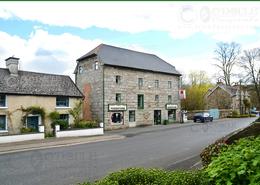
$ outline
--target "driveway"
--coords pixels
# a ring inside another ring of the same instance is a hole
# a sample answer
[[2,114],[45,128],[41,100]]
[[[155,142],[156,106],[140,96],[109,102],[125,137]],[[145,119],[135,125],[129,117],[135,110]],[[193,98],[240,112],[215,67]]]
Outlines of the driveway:
[[116,131],[107,132],[106,134],[118,134],[126,136],[126,139],[84,144],[72,146],[31,151],[0,155],[0,174],[1,184],[6,185],[36,185],[34,184],[48,185],[52,184],[59,185],[67,185],[88,180],[92,181],[101,178],[111,172],[128,167],[156,167],[168,169],[185,168],[190,169],[200,161],[198,155],[203,148],[217,139],[233,131],[246,126],[256,119],[254,118],[244,118],[242,119],[227,119],[214,121],[213,123],[201,124],[173,125],[138,128]]

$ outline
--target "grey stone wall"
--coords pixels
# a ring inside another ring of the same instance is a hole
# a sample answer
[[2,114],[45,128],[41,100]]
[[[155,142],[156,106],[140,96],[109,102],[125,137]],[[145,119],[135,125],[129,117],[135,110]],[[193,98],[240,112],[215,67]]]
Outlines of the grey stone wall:
[[[162,121],[168,119],[168,112],[165,107],[166,103],[168,103],[168,95],[172,95],[172,104],[177,104],[178,106],[176,115],[178,121],[179,119],[180,101],[178,91],[179,77],[172,75],[137,70],[124,68],[113,67],[109,66],[104,66],[104,83],[105,101],[105,125],[106,129],[112,129],[116,128],[129,127],[129,110],[135,110],[136,115],[136,119],[135,126],[141,125],[154,124],[154,110],[161,110],[162,116]],[[124,125],[110,125],[111,112],[108,112],[108,104],[115,104],[116,102],[115,97],[117,93],[121,93],[121,104],[127,104],[127,111],[124,112]],[[137,94],[144,94],[144,109],[137,109]],[[138,78],[143,78],[143,87],[139,90],[138,82]],[[121,76],[121,84],[119,85],[115,83],[116,75]],[[155,80],[159,80],[159,89],[155,88]],[[168,81],[172,81],[172,87],[170,90],[168,87]],[[159,95],[159,103],[156,103],[155,99],[155,95]]]
[[[100,121],[103,121],[103,67],[102,62],[98,61],[97,57],[93,57],[84,60],[79,63],[80,64],[78,65],[83,67],[83,71],[80,75],[77,69],[76,78],[76,84],[83,94],[87,97],[88,97],[87,93],[89,93],[89,98],[85,101],[88,101],[90,105],[90,109],[92,117],[92,119],[96,119]],[[84,88],[89,84],[91,88],[90,92],[84,92]],[[99,65],[99,70],[95,70],[94,65],[97,60]]]

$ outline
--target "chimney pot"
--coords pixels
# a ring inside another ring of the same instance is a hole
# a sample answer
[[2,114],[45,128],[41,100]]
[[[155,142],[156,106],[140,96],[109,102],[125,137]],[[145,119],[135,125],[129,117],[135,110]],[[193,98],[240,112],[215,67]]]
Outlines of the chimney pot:
[[17,76],[18,74],[19,58],[14,57],[10,57],[6,59],[5,58],[6,64],[6,68],[9,69],[10,74],[14,76]]

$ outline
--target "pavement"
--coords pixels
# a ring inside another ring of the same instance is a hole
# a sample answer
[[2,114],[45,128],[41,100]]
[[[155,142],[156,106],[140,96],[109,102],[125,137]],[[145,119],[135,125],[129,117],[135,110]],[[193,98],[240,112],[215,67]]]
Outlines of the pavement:
[[129,128],[110,131],[106,131],[104,135],[88,137],[73,137],[57,138],[53,137],[51,138],[47,138],[43,140],[36,140],[17,142],[0,144],[0,155],[5,154],[25,151],[45,149],[52,148],[70,146],[91,143],[96,142],[107,141],[112,140],[123,139],[126,137],[132,137],[139,134],[155,132],[164,130],[177,128],[201,124],[199,123],[193,123],[190,121],[186,122],[188,123],[183,123],[181,124],[179,123],[167,125],[158,125],[142,127]]
[[[108,132],[103,136],[97,136],[94,140],[100,137],[105,137],[106,140],[99,142],[83,143],[68,145],[51,148],[43,148],[35,150],[23,151],[7,153],[0,155],[0,173],[1,185],[36,185],[34,184],[48,185],[52,184],[59,185],[74,185],[80,182],[97,180],[112,172],[131,167],[149,167],[161,168],[169,170],[178,169],[192,169],[201,167],[199,155],[202,149],[216,140],[238,129],[246,127],[256,119],[250,118],[244,118],[242,119],[226,119],[213,121],[212,123],[192,123],[161,126],[157,126],[119,130]],[[110,141],[109,137],[114,137],[118,138]],[[76,140],[81,138],[75,138]]]
[[126,137],[119,135],[114,135],[116,134],[112,135],[104,135],[100,136],[84,137],[75,137],[55,138],[47,138],[43,140],[36,140],[17,142],[1,144],[0,145],[0,155],[4,154],[27,151],[45,149],[61,147],[77,145],[91,143],[112,140],[123,139]]

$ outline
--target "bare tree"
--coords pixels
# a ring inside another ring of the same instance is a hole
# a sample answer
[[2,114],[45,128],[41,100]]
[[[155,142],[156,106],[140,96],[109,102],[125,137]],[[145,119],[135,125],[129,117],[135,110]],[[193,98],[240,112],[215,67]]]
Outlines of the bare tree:
[[240,66],[244,69],[246,73],[245,76],[245,81],[250,81],[253,83],[254,87],[258,99],[258,103],[260,106],[260,48],[253,48],[255,49],[248,50],[244,50],[239,62]]
[[191,71],[188,76],[190,86],[191,85],[200,85],[209,84],[211,83],[209,78],[206,72],[207,71]]
[[218,63],[214,65],[216,66],[220,69],[222,74],[221,73],[220,77],[225,83],[225,84],[230,86],[231,84],[232,69],[235,64],[237,63],[238,57],[240,53],[240,44],[233,42],[229,43],[225,43],[221,42],[217,44],[217,49],[213,52],[215,52],[215,58],[218,62]]

